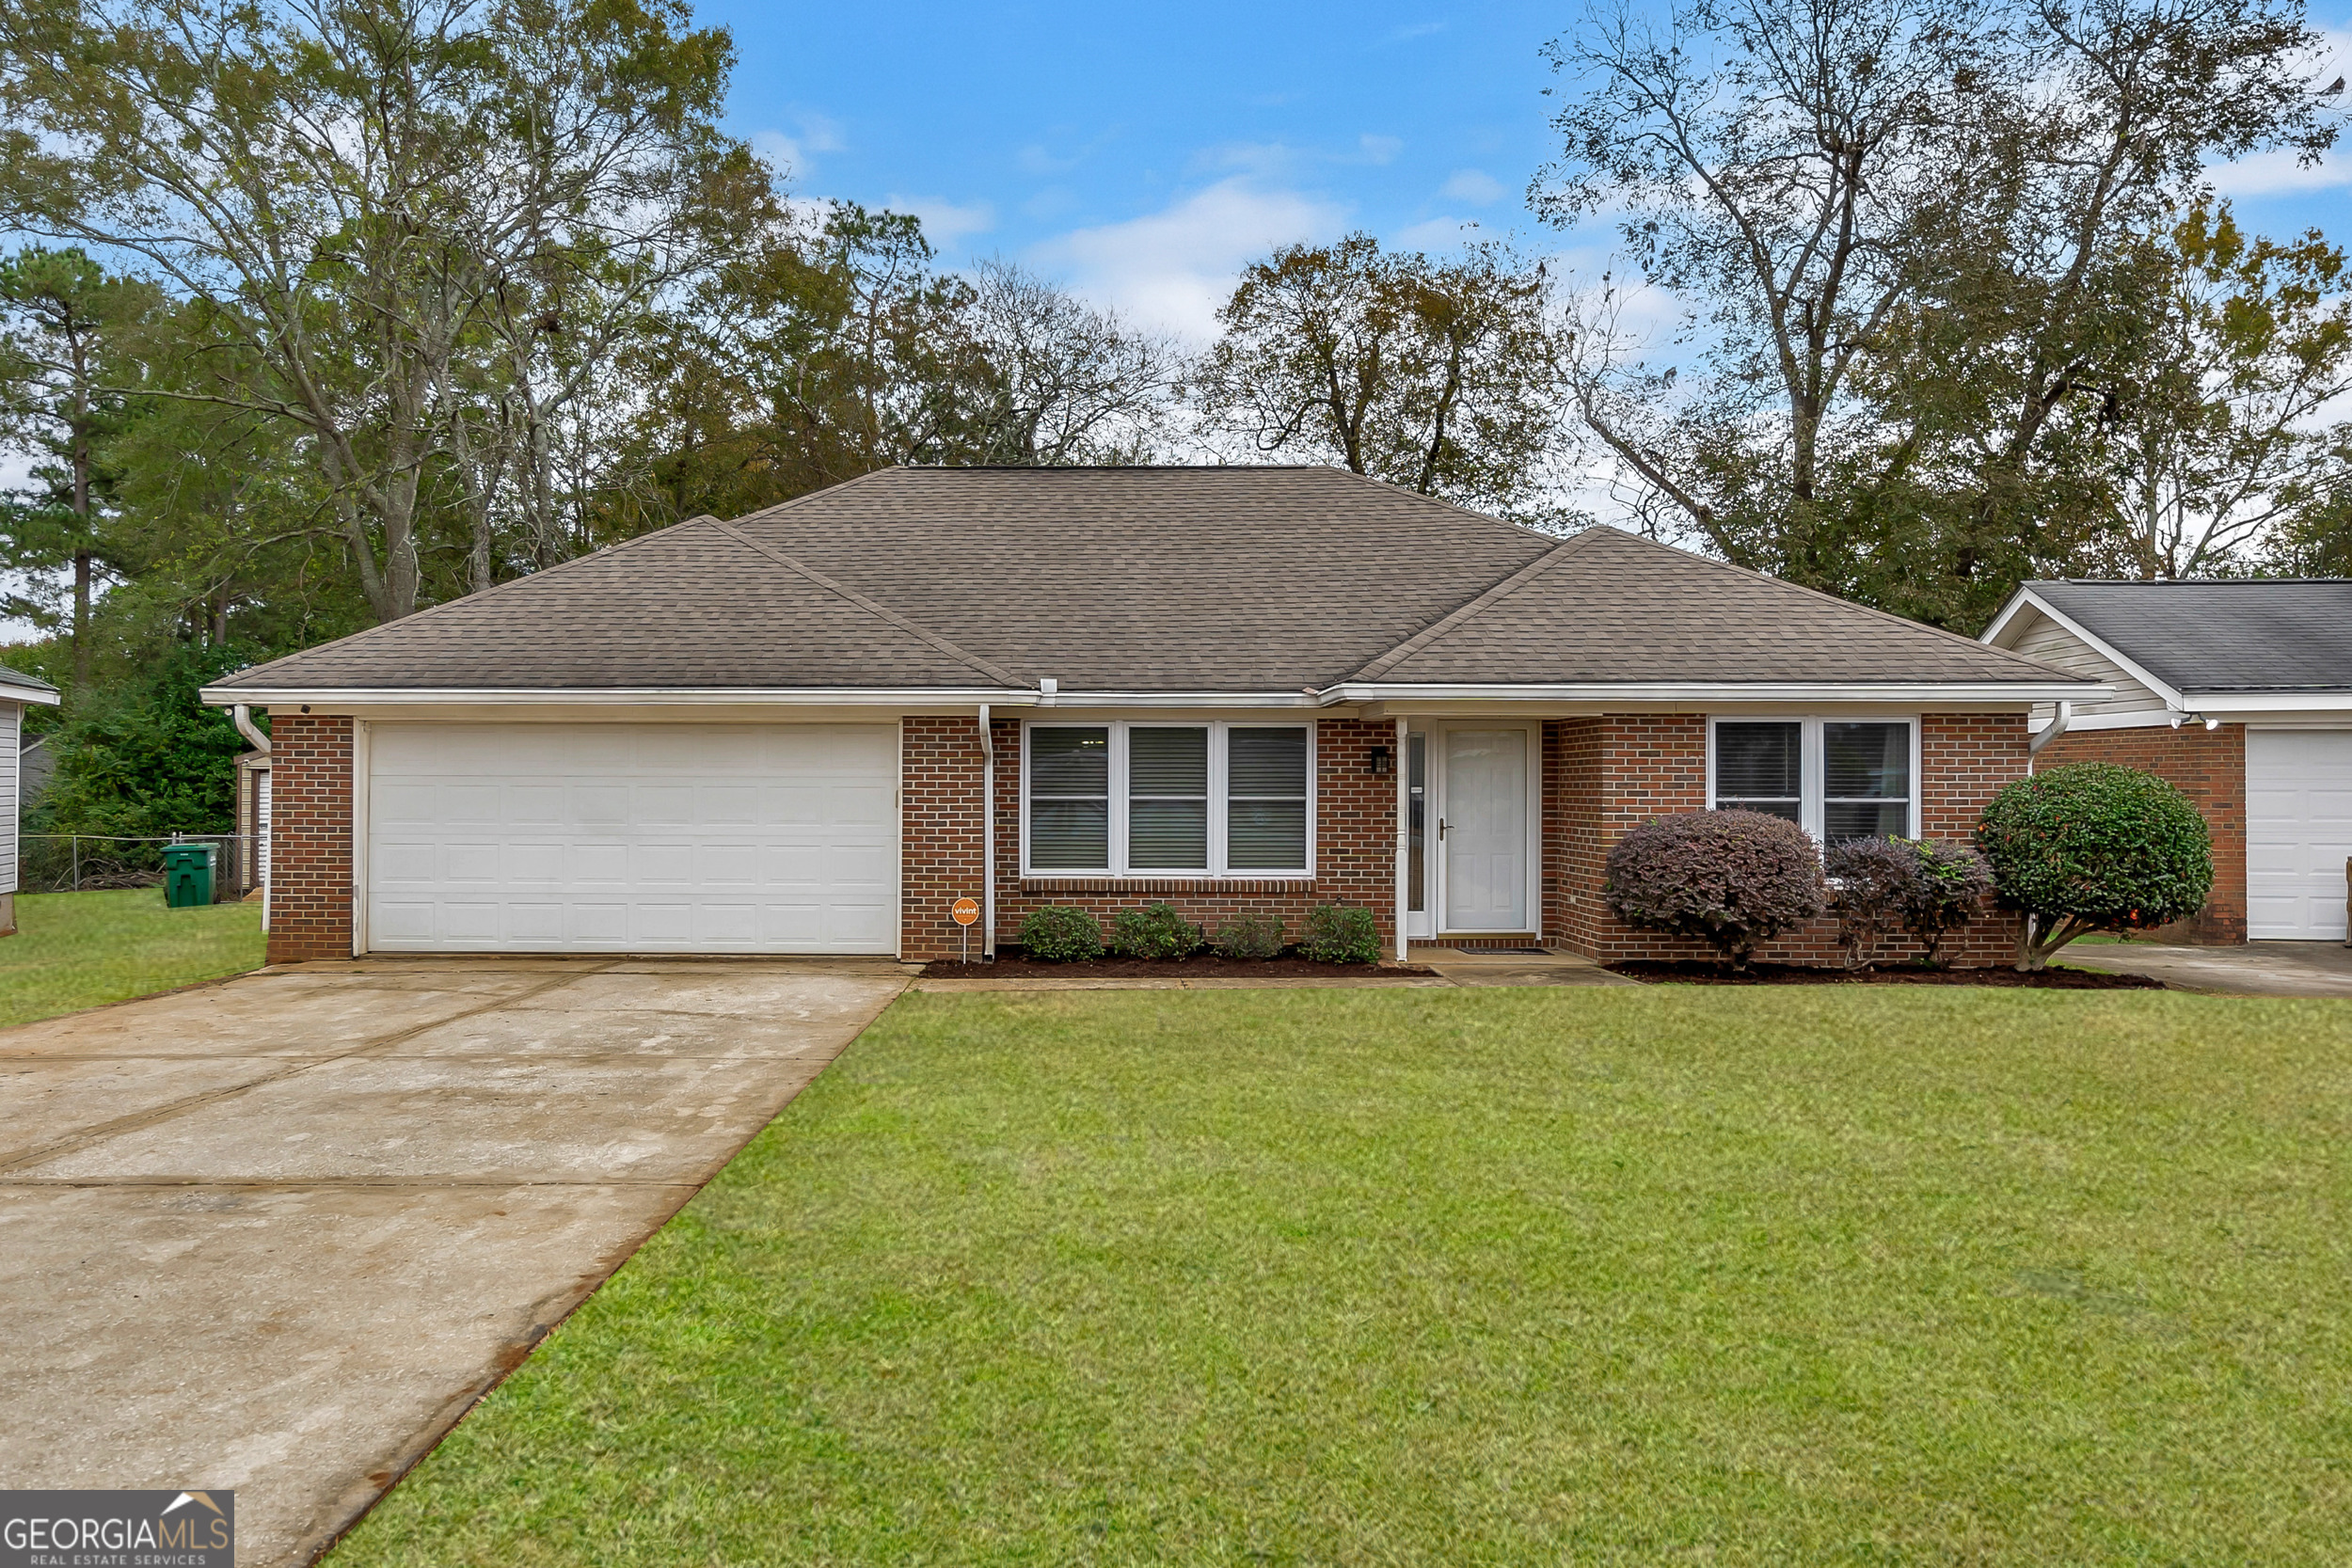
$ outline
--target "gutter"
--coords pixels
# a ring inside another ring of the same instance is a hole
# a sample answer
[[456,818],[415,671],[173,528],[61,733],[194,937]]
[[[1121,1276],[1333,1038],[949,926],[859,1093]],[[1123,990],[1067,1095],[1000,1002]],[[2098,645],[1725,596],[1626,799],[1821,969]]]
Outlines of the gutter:
[[2060,700],[2056,705],[2054,716],[2049,723],[2028,737],[2028,776],[2033,772],[2033,760],[2046,746],[2065,734],[2073,719],[2073,702]]
[[983,931],[983,960],[989,962],[994,961],[996,910],[995,880],[994,797],[995,754],[993,751],[991,705],[982,703],[977,713],[983,760],[982,809],[983,813],[983,893],[981,903]]
[[270,754],[272,749],[270,737],[255,726],[251,721],[249,705],[242,703],[232,705],[230,716],[236,730],[263,756]]
[[2096,702],[2113,696],[2112,689],[2095,681],[2050,681],[2045,682],[1917,683],[1891,682],[1801,682],[1771,683],[1697,682],[1482,685],[1460,683],[1401,684],[1344,681],[1319,692],[1321,705],[1448,702],[1505,702],[1604,705],[1630,703],[1689,705],[1754,704],[1985,704],[2006,707],[2058,701]]

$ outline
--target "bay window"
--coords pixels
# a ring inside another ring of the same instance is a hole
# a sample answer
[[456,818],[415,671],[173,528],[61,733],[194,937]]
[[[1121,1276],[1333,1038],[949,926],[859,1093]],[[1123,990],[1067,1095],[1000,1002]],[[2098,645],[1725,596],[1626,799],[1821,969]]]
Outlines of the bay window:
[[1030,722],[1024,728],[1023,866],[1025,874],[1089,873],[1099,875],[1308,875],[1311,868],[1309,727],[1304,725],[1227,722],[1109,721],[1089,723]]
[[1824,844],[1868,836],[1917,836],[1916,724],[1909,719],[1831,720],[1806,719],[1718,719],[1710,725],[1709,805],[1715,809],[1752,809],[1796,822]]

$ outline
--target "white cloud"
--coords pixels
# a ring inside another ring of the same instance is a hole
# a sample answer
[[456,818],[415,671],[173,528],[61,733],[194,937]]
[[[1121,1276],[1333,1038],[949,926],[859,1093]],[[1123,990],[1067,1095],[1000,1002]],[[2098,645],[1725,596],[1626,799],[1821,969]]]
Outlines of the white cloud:
[[1476,222],[1448,215],[1431,218],[1406,227],[1391,234],[1387,242],[1390,248],[1398,250],[1446,251],[1460,244],[1468,232],[1478,228]]
[[821,114],[810,112],[795,115],[793,133],[771,128],[753,132],[748,139],[753,150],[789,179],[807,180],[816,167],[816,154],[844,150],[847,145],[841,122]]
[[1037,246],[1033,259],[1064,274],[1074,289],[1149,325],[1203,342],[1216,335],[1215,310],[1226,301],[1239,270],[1279,245],[1327,238],[1339,232],[1347,217],[1343,207],[1296,191],[1261,188],[1236,177],[1209,186],[1155,214],[1119,223],[1079,230]]
[[944,250],[969,235],[987,232],[996,225],[993,207],[986,202],[957,204],[944,198],[893,194],[886,198],[885,207],[894,212],[912,214],[921,221],[925,235],[935,247]]
[[1445,198],[1476,205],[1488,205],[1502,198],[1507,190],[1499,181],[1476,168],[1465,168],[1454,172],[1440,188],[1439,194]]
[[1403,139],[1394,136],[1365,134],[1360,136],[1359,145],[1364,161],[1379,166],[1393,160],[1404,145]]
[[[2211,171],[2216,191],[2227,198],[2242,198],[2305,193],[2352,184],[2352,160],[2340,146],[2312,166],[2299,166],[2294,152],[2266,150]],[[2321,40],[2310,68],[2310,84],[2319,89],[2352,74],[2352,27],[2323,27],[2318,30]],[[2333,102],[2340,109],[2345,101],[2340,93]]]

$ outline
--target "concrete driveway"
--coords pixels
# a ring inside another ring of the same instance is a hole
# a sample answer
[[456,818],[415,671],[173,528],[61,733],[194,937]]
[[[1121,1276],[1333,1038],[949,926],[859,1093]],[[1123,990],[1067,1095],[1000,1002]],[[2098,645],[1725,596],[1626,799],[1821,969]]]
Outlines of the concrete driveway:
[[2334,942],[2266,941],[2233,946],[2203,946],[2162,944],[2136,942],[2112,943],[2074,942],[2062,950],[2058,962],[2084,968],[2146,974],[2181,988],[2217,994],[2352,999],[2352,949]]
[[482,958],[305,964],[0,1033],[0,1483],[12,1487],[206,1487],[236,1490],[241,1566],[308,1562],[781,1109],[905,986],[906,973],[888,961],[704,962]]

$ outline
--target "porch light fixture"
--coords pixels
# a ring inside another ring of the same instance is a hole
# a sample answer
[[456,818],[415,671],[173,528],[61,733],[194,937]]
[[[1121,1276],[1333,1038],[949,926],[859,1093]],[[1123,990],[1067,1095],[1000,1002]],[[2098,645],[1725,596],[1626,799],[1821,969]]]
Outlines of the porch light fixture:
[[2208,732],[2218,730],[2221,721],[2198,713],[2175,711],[2170,715],[2170,727],[2178,731],[2186,722],[2192,721],[2200,722]]
[[1378,777],[1393,773],[1393,750],[1388,746],[1374,746],[1369,749],[1368,772]]

